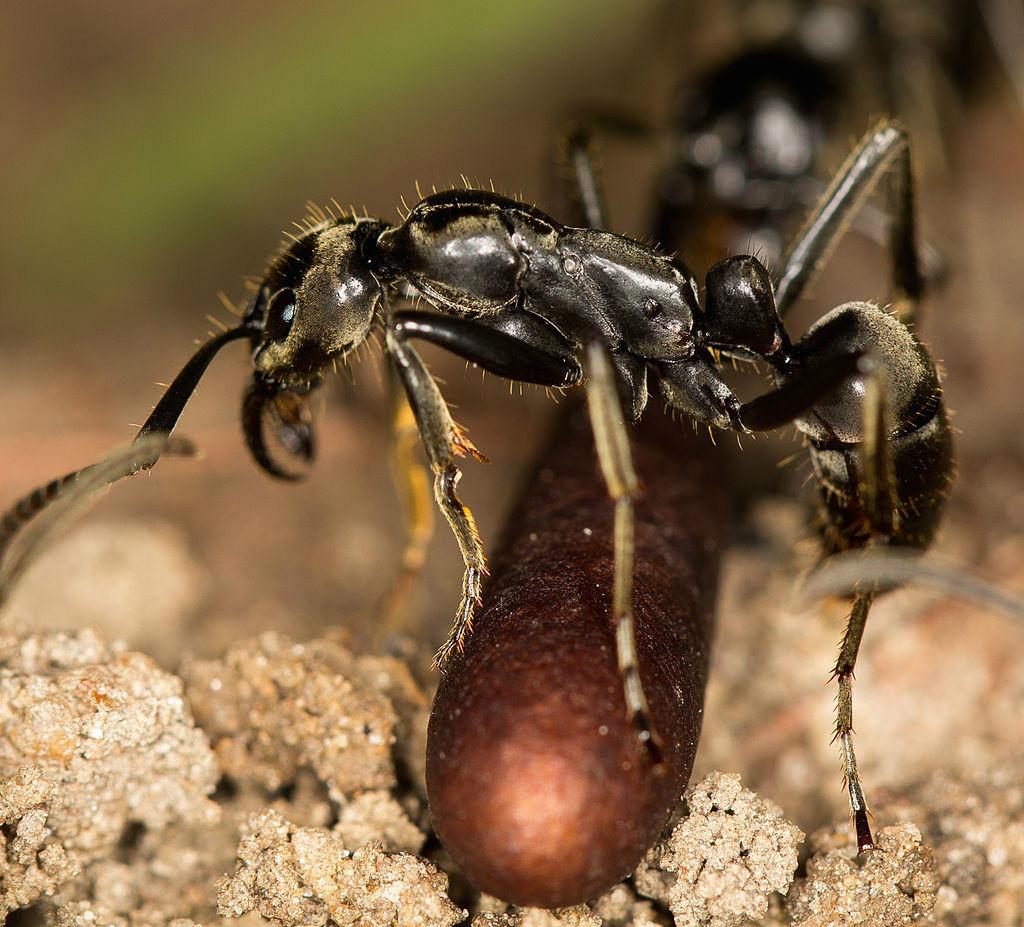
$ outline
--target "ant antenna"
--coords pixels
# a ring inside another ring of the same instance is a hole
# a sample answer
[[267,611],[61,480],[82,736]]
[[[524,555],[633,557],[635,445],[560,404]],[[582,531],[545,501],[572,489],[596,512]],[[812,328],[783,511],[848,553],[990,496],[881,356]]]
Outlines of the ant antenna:
[[833,556],[811,572],[797,592],[799,606],[803,606],[818,598],[849,593],[865,586],[892,587],[913,584],[943,592],[956,597],[970,600],[1020,620],[1024,620],[1024,598],[1005,591],[952,565],[926,561],[919,552],[888,549],[882,552],[852,551]]
[[[56,492],[42,504],[47,509],[45,517],[34,521],[27,529],[19,533],[20,544],[0,564],[0,607],[6,602],[15,584],[44,549],[51,544],[84,514],[93,502],[97,491],[142,468],[147,461],[153,461],[165,454],[177,456],[193,457],[198,452],[189,440],[165,435],[153,435],[116,450],[98,462],[55,481],[36,492],[44,492],[55,483],[61,484]],[[5,551],[14,534],[4,536]],[[30,514],[31,519],[41,508]]]
[[[0,516],[0,603],[5,598],[8,584],[25,570],[30,558],[24,550],[12,564],[5,563],[5,557],[12,541],[26,525],[41,512],[60,500],[67,498],[70,506],[80,497],[88,496],[91,491],[153,467],[164,452],[188,453],[185,443],[173,444],[170,436],[187,403],[213,358],[225,344],[251,334],[251,329],[244,325],[218,333],[200,346],[166,390],[128,448],[104,460],[67,474],[37,488],[17,501]],[[37,540],[27,545],[30,551],[35,551],[49,532],[44,529]]]

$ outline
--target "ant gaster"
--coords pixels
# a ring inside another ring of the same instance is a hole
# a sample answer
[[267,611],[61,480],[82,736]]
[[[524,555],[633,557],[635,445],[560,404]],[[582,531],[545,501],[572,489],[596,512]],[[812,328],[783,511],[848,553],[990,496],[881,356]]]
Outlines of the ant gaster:
[[[898,125],[882,122],[862,139],[794,243],[775,283],[754,256],[734,256],[710,268],[702,308],[695,278],[683,263],[627,238],[601,230],[601,215],[589,215],[590,228],[565,227],[532,206],[489,192],[457,189],[425,197],[395,226],[373,219],[323,218],[274,259],[240,325],[215,336],[199,349],[168,389],[135,439],[169,434],[214,354],[230,340],[249,339],[254,370],[243,399],[242,420],[247,443],[258,464],[275,477],[294,478],[269,455],[264,432],[269,423],[287,453],[308,461],[315,452],[306,398],[325,370],[383,328],[387,355],[403,386],[434,474],[434,496],[457,539],[465,565],[462,594],[451,633],[437,656],[440,665],[470,630],[487,568],[473,513],[457,498],[458,456],[480,456],[452,415],[412,342],[429,341],[501,377],[559,388],[585,383],[599,462],[615,507],[615,577],[612,603],[619,665],[628,707],[638,734],[657,759],[660,739],[652,728],[636,657],[632,618],[633,501],[640,489],[631,461],[626,420],[637,420],[647,404],[649,371],[668,404],[699,423],[743,433],[769,430],[793,423],[807,439],[819,486],[824,553],[876,543],[925,547],[933,537],[953,470],[951,441],[934,362],[903,321],[867,302],[848,303],[829,312],[794,344],[781,321],[836,243],[857,207],[888,167],[895,166],[891,251],[896,295],[912,317],[923,287],[917,261],[908,138]],[[873,591],[857,592],[835,672],[839,687],[837,735],[843,746],[847,781],[861,847],[872,843],[852,742],[852,674]],[[719,374],[719,354],[765,362],[773,373],[774,390],[742,404]],[[44,486],[11,508],[0,523],[1,548],[27,520],[76,481],[74,473]],[[389,305],[394,296],[418,292],[438,311],[396,310]],[[123,469],[125,475],[155,464],[156,453]]]

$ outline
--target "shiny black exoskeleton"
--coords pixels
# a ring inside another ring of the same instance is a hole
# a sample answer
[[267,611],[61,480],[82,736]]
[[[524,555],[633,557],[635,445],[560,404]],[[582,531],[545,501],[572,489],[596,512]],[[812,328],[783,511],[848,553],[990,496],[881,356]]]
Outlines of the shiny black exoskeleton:
[[[721,3],[713,12],[736,36],[715,61],[689,75],[676,94],[668,118],[659,129],[627,115],[591,114],[566,134],[562,154],[579,177],[573,200],[591,222],[602,213],[602,189],[595,171],[588,172],[591,129],[660,142],[663,155],[655,189],[653,236],[665,248],[713,260],[723,253],[751,252],[780,273],[773,290],[779,317],[785,315],[828,250],[810,242],[833,241],[842,222],[891,250],[900,319],[867,304],[849,304],[823,317],[797,344],[770,351],[755,347],[727,352],[769,362],[780,389],[762,408],[750,403],[741,416],[745,428],[792,420],[807,442],[818,488],[818,524],[823,558],[853,548],[881,545],[927,547],[932,541],[954,471],[951,438],[932,359],[911,334],[924,284],[940,281],[946,266],[941,255],[915,238],[909,158],[896,156],[890,213],[864,201],[858,210],[847,206],[865,193],[866,162],[887,160],[884,127],[860,145],[828,188],[819,176],[823,163],[836,156],[833,146],[872,111],[894,112],[913,122],[933,167],[944,163],[949,139],[947,120],[966,77],[952,62],[966,63],[977,25],[977,5],[950,0],[782,0],[759,25],[750,5]],[[861,639],[875,593],[866,586],[856,593],[833,673],[838,687],[836,738],[841,744],[848,791],[862,850],[873,844],[852,741],[852,678]],[[816,391],[816,376],[838,374],[843,352],[850,364],[858,351],[871,370],[797,411]],[[737,283],[735,306],[745,308],[730,336],[712,335],[714,344],[737,341],[754,330],[752,287],[741,285],[735,268],[724,273]],[[706,46],[688,15],[680,25],[690,47],[677,58],[689,62]],[[785,247],[803,214],[818,203],[787,252]],[[709,279],[706,326],[714,316]]]
[[[762,431],[793,423],[807,437],[822,489],[822,513],[829,552],[874,543],[925,546],[933,536],[952,471],[950,440],[935,365],[905,323],[868,302],[850,303],[833,310],[793,344],[781,320],[846,226],[853,210],[889,165],[896,169],[892,254],[897,294],[912,306],[922,290],[915,246],[908,143],[900,127],[883,122],[862,141],[804,229],[777,281],[751,255],[729,258],[709,270],[703,307],[694,276],[680,260],[599,227],[565,227],[536,208],[488,191],[454,190],[425,197],[400,224],[320,213],[271,263],[241,323],[206,342],[176,378],[139,432],[139,440],[169,435],[214,353],[233,339],[249,340],[254,370],[242,404],[243,431],[256,461],[274,477],[293,478],[269,452],[265,434],[269,426],[285,453],[308,461],[315,451],[306,397],[331,366],[382,330],[390,363],[401,383],[434,475],[434,497],[458,540],[465,566],[461,604],[440,661],[464,639],[479,601],[487,563],[472,514],[456,495],[458,456],[477,452],[455,420],[412,342],[425,339],[503,378],[561,388],[585,382],[598,455],[616,510],[616,578],[613,608],[626,700],[640,736],[657,753],[636,661],[632,624],[632,501],[638,491],[624,421],[639,418],[647,403],[649,374],[670,406],[709,426],[741,432]],[[720,353],[763,361],[774,373],[775,389],[743,404],[719,374]],[[7,512],[0,526],[0,549],[30,517],[75,483],[74,474],[27,498]],[[865,833],[868,825],[856,775],[841,689],[840,732],[850,757],[851,796]],[[847,687],[871,595],[858,596],[861,617],[848,633],[852,654],[836,671]],[[416,293],[435,311],[397,309],[393,304]],[[121,476],[153,465],[159,453],[131,459]]]

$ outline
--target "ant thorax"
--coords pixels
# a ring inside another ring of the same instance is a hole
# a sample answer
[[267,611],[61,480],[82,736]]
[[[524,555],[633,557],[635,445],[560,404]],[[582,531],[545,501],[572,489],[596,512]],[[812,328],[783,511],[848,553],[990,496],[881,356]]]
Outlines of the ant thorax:
[[596,338],[618,349],[650,360],[677,359],[691,354],[691,336],[697,305],[696,285],[689,272],[665,256],[626,237],[597,230],[566,227],[532,207],[486,191],[450,191],[430,196],[415,207],[403,223],[382,233],[377,243],[377,259],[386,276],[401,278],[441,310],[477,317],[524,311],[546,321],[560,333],[568,345],[579,347]]

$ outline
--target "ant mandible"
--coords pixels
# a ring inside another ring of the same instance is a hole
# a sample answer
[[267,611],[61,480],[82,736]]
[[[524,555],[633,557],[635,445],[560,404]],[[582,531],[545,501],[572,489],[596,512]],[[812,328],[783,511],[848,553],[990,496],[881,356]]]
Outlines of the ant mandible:
[[[909,141],[902,127],[883,120],[860,141],[790,249],[774,285],[765,267],[753,256],[730,257],[708,270],[703,309],[694,276],[679,259],[605,230],[598,202],[589,199],[587,229],[563,226],[533,206],[483,190],[453,190],[426,196],[396,226],[373,218],[323,216],[273,259],[240,324],[203,343],[169,387],[135,438],[145,448],[107,482],[154,466],[161,448],[149,449],[153,438],[170,434],[213,356],[229,341],[248,339],[254,368],[242,402],[242,424],[247,445],[258,464],[275,478],[294,479],[269,454],[265,431],[269,423],[286,453],[308,462],[315,454],[307,397],[329,367],[383,329],[387,356],[402,385],[433,471],[435,499],[458,541],[466,569],[453,629],[436,656],[440,665],[471,629],[486,572],[484,549],[472,514],[456,494],[459,456],[482,457],[457,424],[411,341],[424,339],[509,380],[563,388],[585,383],[599,463],[615,508],[615,575],[612,602],[618,661],[628,708],[638,735],[657,761],[660,755],[637,665],[632,618],[633,502],[639,491],[625,421],[638,419],[648,402],[647,373],[652,371],[669,406],[708,426],[749,434],[794,424],[807,440],[819,487],[823,555],[879,543],[924,548],[932,541],[953,473],[952,443],[935,364],[909,328],[924,287],[917,254]],[[890,165],[893,169],[890,242],[895,294],[904,321],[868,302],[849,302],[822,316],[796,343],[789,339],[782,320],[841,237],[856,210]],[[835,669],[838,686],[837,730],[861,849],[873,845],[852,742],[852,676],[874,590],[857,591]],[[89,467],[48,483],[17,503],[0,519],[0,554],[23,524],[74,486]],[[767,363],[776,384],[769,393],[742,404],[718,373],[722,355]],[[417,293],[439,311],[392,310],[391,298]],[[584,158],[573,160],[581,188],[591,186]]]

